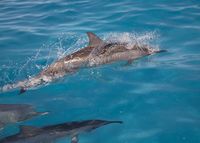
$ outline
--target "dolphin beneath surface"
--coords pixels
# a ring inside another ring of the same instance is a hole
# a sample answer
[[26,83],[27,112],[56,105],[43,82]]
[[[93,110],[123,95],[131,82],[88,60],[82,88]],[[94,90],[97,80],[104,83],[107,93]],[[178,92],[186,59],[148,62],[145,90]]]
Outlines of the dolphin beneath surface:
[[75,71],[82,67],[92,67],[105,64],[110,63],[117,61],[128,61],[128,64],[129,63],[134,60],[144,56],[151,55],[157,53],[164,52],[167,50],[156,50],[148,45],[140,45],[136,43],[131,45],[129,43],[113,42],[115,43],[110,42],[106,42],[101,39],[93,33],[91,32],[87,32],[88,37],[89,39],[89,43],[87,47],[81,49],[58,60],[50,65],[45,69],[35,76],[30,78],[23,81],[19,81],[18,83],[10,84],[6,85],[2,87],[2,91],[8,91],[17,88],[21,88],[20,93],[24,93],[27,89],[31,88],[36,87],[43,84],[52,82],[53,81],[64,76],[68,73],[74,72]]
[[15,123],[29,119],[30,119],[36,116],[47,114],[49,112],[36,112],[34,109],[31,105],[23,104],[0,104],[0,130],[4,128],[7,124]]
[[85,132],[89,132],[95,129],[108,124],[115,123],[122,123],[122,121],[115,121],[95,120],[85,120],[87,121],[73,122],[65,123],[56,125],[46,126],[41,128],[29,126],[21,126],[20,128],[20,132],[14,135],[9,136],[1,140],[0,139],[0,143],[51,143],[56,141],[57,139],[62,138],[67,136],[71,138],[71,143],[78,143],[78,135]]

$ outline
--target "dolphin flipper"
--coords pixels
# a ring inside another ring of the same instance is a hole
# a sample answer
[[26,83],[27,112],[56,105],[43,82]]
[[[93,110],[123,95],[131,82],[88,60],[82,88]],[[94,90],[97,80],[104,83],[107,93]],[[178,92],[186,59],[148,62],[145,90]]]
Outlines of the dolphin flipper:
[[0,131],[3,130],[3,129],[5,125],[4,123],[0,121]]
[[78,143],[79,139],[78,141],[78,135],[74,135],[73,137],[72,135],[71,142],[72,143]]
[[26,92],[26,89],[22,87],[19,92],[19,96],[20,95]]
[[124,66],[130,66],[132,64],[134,60],[131,59],[127,61]]

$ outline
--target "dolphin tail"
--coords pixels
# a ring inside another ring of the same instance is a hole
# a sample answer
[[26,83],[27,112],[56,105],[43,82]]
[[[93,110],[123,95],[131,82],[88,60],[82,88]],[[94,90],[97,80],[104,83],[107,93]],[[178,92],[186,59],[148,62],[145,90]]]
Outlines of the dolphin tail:
[[42,81],[41,80],[39,76],[36,76],[29,79],[26,79],[22,81],[20,81],[16,83],[4,85],[1,89],[1,92],[5,92],[14,90],[15,89],[20,89],[19,94],[21,94],[27,91],[27,89],[32,88],[30,87],[34,87],[40,84],[41,84]]
[[[1,92],[6,92],[11,91],[15,89],[20,88],[17,83],[13,83],[15,84],[7,84],[2,87],[1,88]],[[22,92],[22,91],[21,90],[21,92]]]
[[26,90],[25,86],[28,81],[29,80],[23,80],[25,81],[21,81],[16,83],[11,84],[7,84],[0,88],[1,93],[2,92],[6,92],[11,91],[15,89],[19,89],[18,88],[20,89],[20,93],[18,94],[21,94],[25,92]]

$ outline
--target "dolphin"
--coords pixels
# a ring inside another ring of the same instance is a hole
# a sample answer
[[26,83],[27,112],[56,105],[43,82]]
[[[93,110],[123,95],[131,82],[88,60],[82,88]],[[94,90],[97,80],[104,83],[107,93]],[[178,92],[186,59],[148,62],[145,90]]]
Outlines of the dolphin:
[[91,32],[87,32],[89,42],[88,46],[79,50],[60,59],[53,63],[43,70],[37,75],[23,81],[19,81],[18,83],[10,84],[8,84],[2,87],[2,91],[8,91],[12,89],[19,88],[20,88],[20,93],[22,93],[31,88],[36,87],[43,84],[49,83],[66,75],[67,74],[75,71],[82,67],[93,67],[118,61],[128,61],[128,63],[130,63],[134,60],[144,56],[151,55],[157,53],[164,52],[167,50],[156,50],[148,45],[140,45],[136,43],[131,45],[128,43],[112,42],[108,42],[104,41],[97,36],[93,33]]
[[42,127],[41,128],[29,126],[21,126],[20,129],[19,133],[7,137],[1,140],[0,139],[0,143],[51,143],[56,141],[57,139],[62,138],[67,136],[71,138],[71,143],[78,143],[78,135],[82,133],[90,132],[95,129],[108,124],[115,123],[122,123],[122,121],[115,121],[95,120],[85,120],[87,121],[70,122],[54,125]]
[[0,104],[0,129],[2,129],[8,124],[16,123],[22,121],[30,119],[36,116],[48,114],[48,112],[36,112],[32,106],[31,105],[23,104]]

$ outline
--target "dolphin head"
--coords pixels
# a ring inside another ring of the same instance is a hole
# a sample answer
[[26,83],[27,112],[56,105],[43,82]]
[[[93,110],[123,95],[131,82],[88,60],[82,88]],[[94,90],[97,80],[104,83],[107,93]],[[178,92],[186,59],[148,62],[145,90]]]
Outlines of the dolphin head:
[[143,44],[139,43],[132,41],[134,42],[125,43],[127,42],[106,42],[101,39],[93,33],[89,32],[88,31],[89,43],[89,47],[93,47],[93,49],[90,54],[89,57],[89,61],[90,61],[89,65],[98,65],[104,63],[108,63],[113,61],[122,60],[132,60],[145,56],[155,54],[155,53],[166,52],[166,50],[162,50],[156,49],[148,45]]
[[18,105],[15,109],[15,111],[16,117],[18,121],[22,121],[26,120],[31,119],[34,117],[48,114],[50,112],[37,112],[33,106],[32,105],[22,104],[23,105]]
[[139,57],[143,56],[152,55],[156,53],[166,52],[166,50],[162,50],[154,48],[148,45],[144,45],[134,44],[133,45],[125,44],[124,47],[124,49],[130,53],[131,55],[131,53],[135,53],[134,55]]
[[[96,63],[99,64],[97,63],[102,60],[101,59],[104,59],[103,62],[106,61],[106,62],[113,61],[121,60],[130,61],[134,60],[138,58],[146,56],[156,54],[154,53],[166,52],[166,50],[161,50],[153,48],[148,45],[144,45],[132,44],[132,45],[128,43],[105,43],[105,44],[102,49],[102,54],[101,54],[103,58],[102,58],[98,61],[98,58]],[[95,63],[94,61],[93,63]]]

